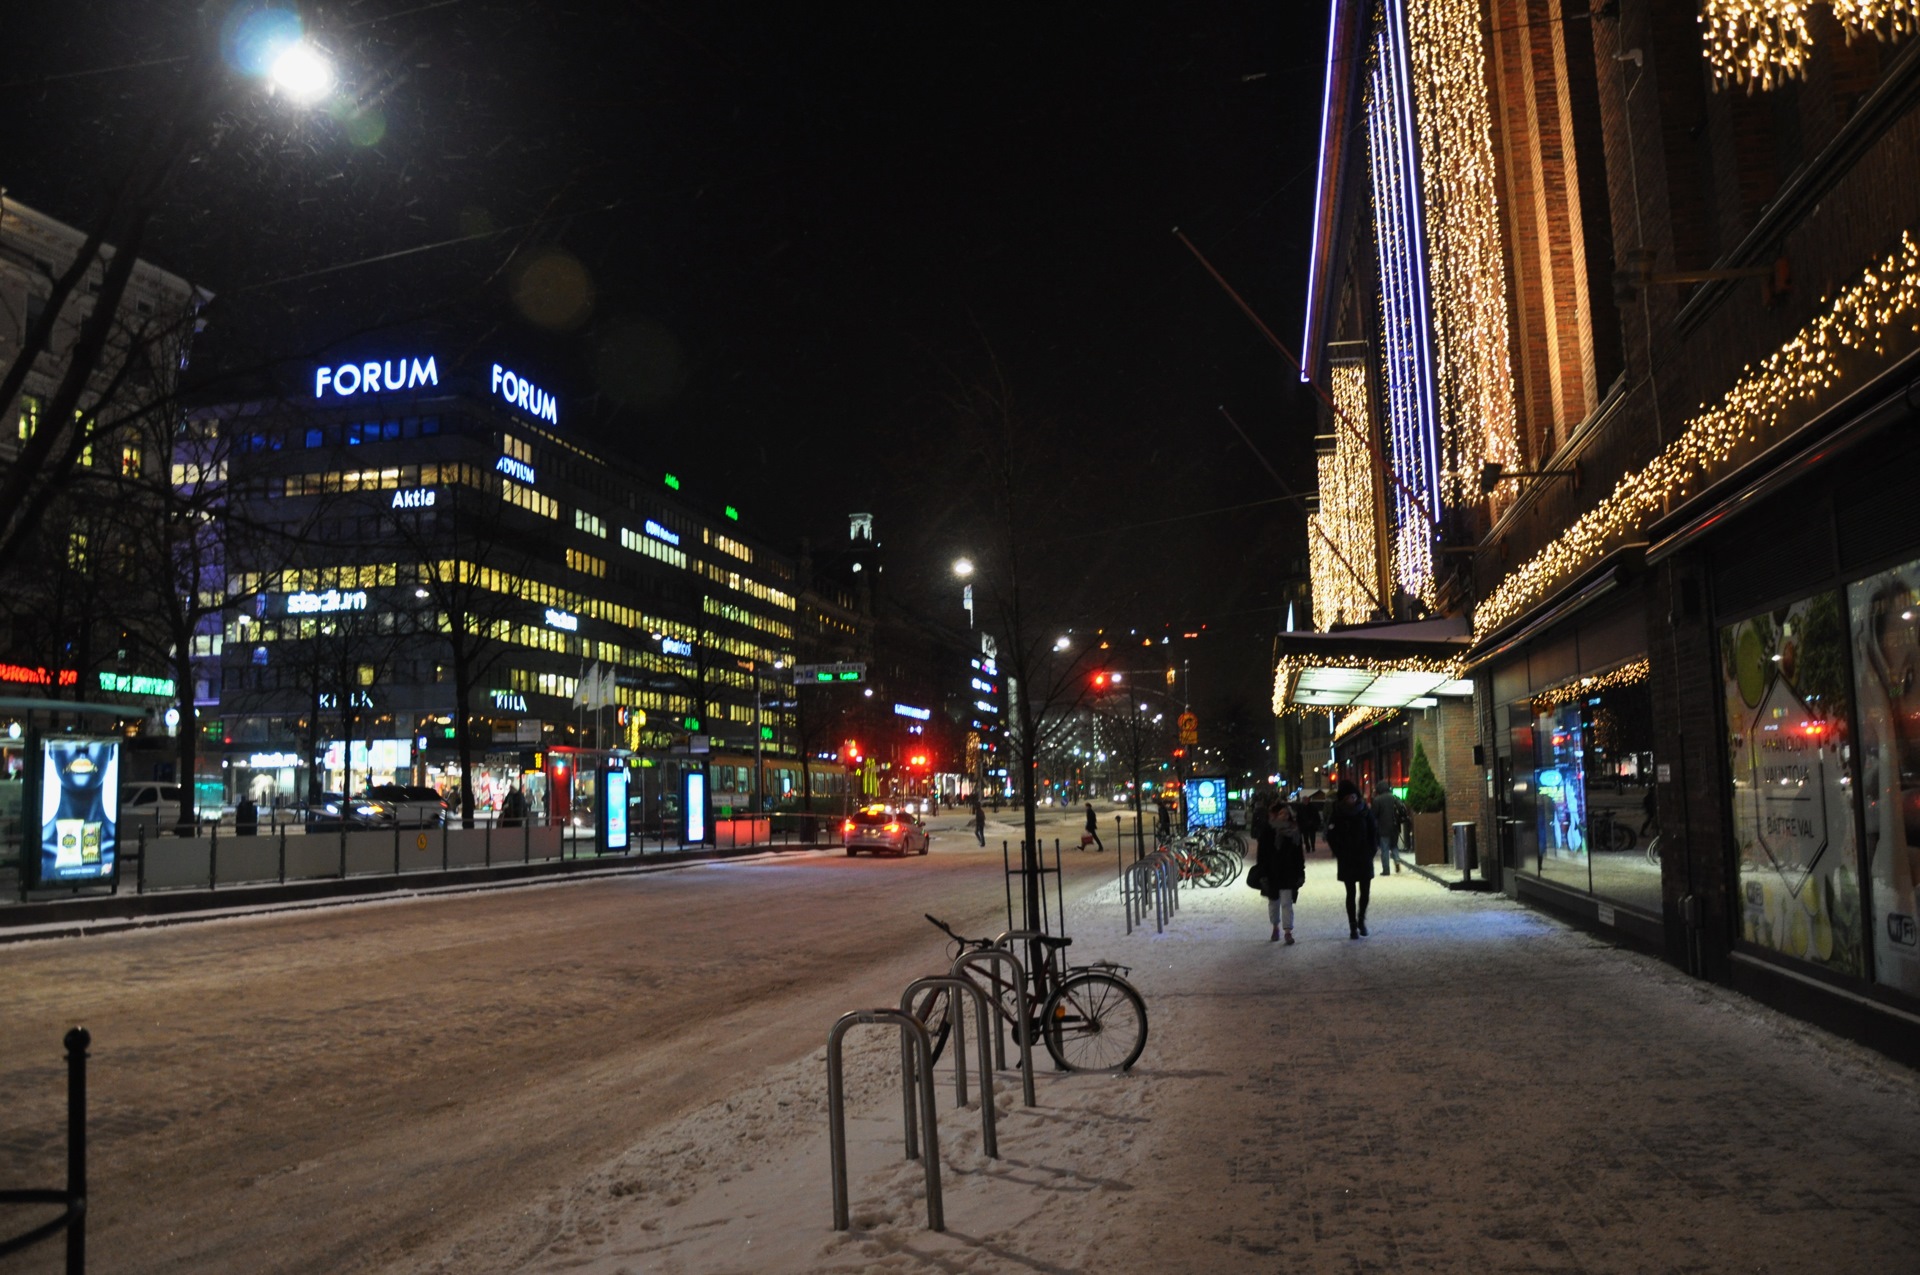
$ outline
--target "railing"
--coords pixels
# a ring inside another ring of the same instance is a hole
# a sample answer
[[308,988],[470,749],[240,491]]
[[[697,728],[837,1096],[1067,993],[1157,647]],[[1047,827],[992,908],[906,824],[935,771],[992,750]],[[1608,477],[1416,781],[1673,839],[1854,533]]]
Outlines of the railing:
[[71,1028],[64,1038],[68,1064],[68,1179],[65,1189],[29,1189],[0,1191],[0,1205],[54,1204],[63,1206],[62,1214],[15,1237],[0,1240],[0,1259],[25,1249],[64,1231],[66,1235],[66,1275],[85,1275],[85,1223],[87,1203],[86,1172],[86,1062],[91,1041],[90,1033],[83,1027]]

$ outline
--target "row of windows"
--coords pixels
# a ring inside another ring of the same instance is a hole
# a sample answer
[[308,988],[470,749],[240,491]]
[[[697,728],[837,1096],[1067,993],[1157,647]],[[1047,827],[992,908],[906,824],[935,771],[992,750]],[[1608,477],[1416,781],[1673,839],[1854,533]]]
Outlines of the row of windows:
[[[441,434],[441,419],[437,416],[409,416],[389,419],[319,425],[304,430],[304,444],[307,449],[318,449],[408,438],[429,437]],[[242,451],[280,451],[284,436],[276,432],[253,432],[245,436],[239,445]]]
[[787,623],[761,616],[736,605],[709,597],[702,598],[704,612],[738,624],[753,628],[790,641],[793,636],[792,626]]
[[724,535],[714,533],[710,530],[706,532],[706,540],[716,547],[750,564],[754,560],[751,548]]
[[679,568],[686,568],[688,559],[684,551],[650,536],[622,527],[620,533],[620,542],[625,548]]
[[794,609],[796,602],[792,595],[712,563],[701,563],[698,569],[700,573],[717,582],[761,600],[789,610]]
[[607,538],[608,532],[605,523],[597,516],[583,509],[576,509],[574,521],[576,529],[601,538]]
[[443,484],[460,484],[486,490],[492,476],[477,467],[458,463],[405,465],[372,470],[296,474],[265,479],[258,490],[269,499],[312,495],[421,488]]
[[596,578],[603,578],[607,572],[607,563],[602,559],[568,547],[565,553],[566,563],[569,568]]
[[501,479],[502,498],[513,505],[551,519],[558,519],[560,506],[557,501],[531,488],[526,487],[507,479]]

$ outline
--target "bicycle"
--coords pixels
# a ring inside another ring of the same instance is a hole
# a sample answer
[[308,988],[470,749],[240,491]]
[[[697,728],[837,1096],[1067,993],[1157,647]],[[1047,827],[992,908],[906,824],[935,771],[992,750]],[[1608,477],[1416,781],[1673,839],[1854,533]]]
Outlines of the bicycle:
[[1608,852],[1623,853],[1631,851],[1637,843],[1638,837],[1633,828],[1617,818],[1610,812],[1599,812],[1592,817],[1591,824],[1590,844],[1592,849]]
[[[1114,1073],[1128,1070],[1143,1052],[1149,1027],[1143,997],[1124,977],[1130,968],[1106,961],[1068,966],[1063,955],[1072,938],[1040,935],[1032,940],[1045,954],[1037,971],[1028,971],[1039,993],[1037,1004],[1029,1000],[1027,1021],[1021,1021],[1017,988],[995,968],[984,977],[970,966],[955,972],[980,986],[999,1017],[1013,1028],[1016,1043],[1042,1042],[1059,1070]],[[933,1058],[939,1059],[951,1030],[952,997],[946,988],[927,991],[912,1011],[933,1037]],[[1026,940],[1010,933],[997,939],[961,937],[940,920],[926,913],[926,919],[951,939],[953,960],[969,950],[1011,949]]]

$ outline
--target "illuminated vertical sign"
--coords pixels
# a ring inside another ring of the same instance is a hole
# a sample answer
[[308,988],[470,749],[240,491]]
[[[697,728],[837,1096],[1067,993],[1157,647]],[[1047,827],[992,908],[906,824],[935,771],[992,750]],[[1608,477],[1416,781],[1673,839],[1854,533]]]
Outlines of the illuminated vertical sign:
[[703,770],[691,770],[683,776],[684,841],[688,843],[703,843],[709,839],[708,795],[707,776]]
[[623,764],[615,764],[604,773],[602,810],[601,815],[602,848],[607,851],[625,851],[629,845],[628,813],[629,793],[629,774]]

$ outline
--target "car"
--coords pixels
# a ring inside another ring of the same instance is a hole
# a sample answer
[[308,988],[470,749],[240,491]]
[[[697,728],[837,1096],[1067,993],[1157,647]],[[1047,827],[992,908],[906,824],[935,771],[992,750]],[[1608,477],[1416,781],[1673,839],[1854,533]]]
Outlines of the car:
[[338,792],[322,793],[318,804],[307,808],[304,817],[309,830],[329,831],[391,827],[395,824],[395,813],[383,803],[369,797],[357,797],[350,800]]
[[[180,785],[174,782],[140,781],[121,785],[118,818],[127,825],[124,835],[132,835],[133,829],[142,824],[156,832],[161,828],[172,828],[179,818],[181,795]],[[210,807],[202,805],[196,811],[198,823],[218,823],[224,816],[230,819],[233,807]]]
[[449,805],[442,795],[432,787],[393,784],[372,786],[366,794],[391,810],[398,825],[404,827],[443,827],[447,821]]
[[862,851],[870,853],[887,853],[903,856],[910,853],[927,854],[930,846],[930,836],[919,818],[906,810],[888,806],[868,806],[857,811],[842,823],[847,856],[852,856]]

